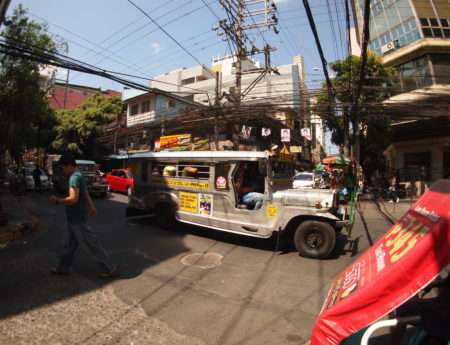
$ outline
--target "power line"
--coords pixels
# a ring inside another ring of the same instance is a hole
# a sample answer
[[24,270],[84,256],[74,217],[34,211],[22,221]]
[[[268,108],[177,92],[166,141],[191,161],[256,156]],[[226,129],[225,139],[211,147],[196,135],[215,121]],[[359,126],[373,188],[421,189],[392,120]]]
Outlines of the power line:
[[173,41],[183,50],[196,61],[199,65],[204,65],[190,52],[176,39],[169,33],[160,25],[146,12],[140,7],[131,0],[127,1],[142,13],[155,25],[165,34]]
[[[13,55],[14,54],[22,58],[32,60],[39,62],[75,70],[81,72],[105,77],[115,81],[120,80],[118,83],[127,82],[123,85],[132,86],[133,82],[115,77],[112,79],[111,75],[121,75],[149,81],[155,81],[170,85],[202,92],[195,92],[198,93],[207,94],[209,91],[187,87],[182,85],[167,82],[163,82],[148,78],[104,69],[56,52],[49,51],[36,46],[31,46],[39,51],[35,52],[24,46],[24,42],[19,41],[8,37],[6,41],[5,39],[0,39],[0,47],[4,48],[3,53],[6,54]],[[150,89],[139,84],[135,84],[137,89],[146,91]],[[7,42],[9,41],[15,42],[14,46]],[[183,91],[182,93],[188,93]]]
[[335,56],[335,60],[338,60],[339,58],[337,42],[336,30],[334,26],[334,23],[330,5],[329,0],[326,0],[327,9],[329,18],[330,18],[330,33],[333,40],[334,50]]
[[314,37],[319,53],[323,69],[324,74],[325,76],[328,89],[329,96],[330,102],[333,98],[333,89],[331,81],[328,73],[327,66],[327,62],[324,56],[323,50],[320,41],[315,23],[308,0],[303,0],[303,2],[308,19],[311,29],[313,33]]

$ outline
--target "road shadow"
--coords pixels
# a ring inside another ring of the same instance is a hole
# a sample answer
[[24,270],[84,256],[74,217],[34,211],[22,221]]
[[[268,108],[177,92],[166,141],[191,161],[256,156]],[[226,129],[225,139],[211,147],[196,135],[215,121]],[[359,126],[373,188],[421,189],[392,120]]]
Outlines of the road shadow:
[[[56,258],[61,249],[62,240],[65,230],[65,215],[62,207],[58,207],[49,212],[50,207],[47,203],[48,193],[40,194],[28,195],[45,211],[45,221],[48,225],[48,229],[31,240],[12,244],[0,251],[0,274],[2,278],[0,282],[0,320],[5,318],[82,294],[112,283],[114,280],[103,280],[97,276],[99,269],[96,263],[89,253],[83,248],[79,248],[76,256],[72,274],[68,276],[55,276],[49,273],[51,269],[56,263]],[[95,200],[99,215],[91,220],[90,224],[97,233],[102,244],[111,255],[113,261],[119,265],[120,279],[131,279],[139,275],[145,270],[157,264],[170,259],[188,251],[183,241],[184,233],[168,233],[162,230],[153,228],[151,239],[148,235],[148,229],[140,227],[135,228],[126,222],[125,215],[126,203],[115,198],[108,198]]]
[[210,239],[215,241],[227,243],[233,245],[242,246],[250,248],[271,251],[275,250],[278,235],[275,233],[270,237],[266,239],[262,238],[258,238],[242,235],[224,232],[204,227],[178,222],[176,226],[171,229],[160,229],[152,217],[142,219],[132,220],[130,222],[151,228],[154,231],[164,231],[168,234],[184,236],[187,235],[195,235]]
[[[131,220],[131,222],[141,226],[148,227],[158,231],[165,231],[169,234],[180,234],[181,236],[190,235],[196,235],[216,241],[249,248],[267,251],[276,251],[280,255],[284,255],[292,253],[297,253],[293,239],[293,235],[290,231],[273,232],[272,236],[268,238],[259,238],[220,231],[204,227],[179,222],[173,229],[160,229],[152,217],[140,219]],[[328,258],[322,260],[336,260],[349,252],[352,257],[358,254],[359,241],[359,237],[353,239],[339,231],[336,238],[336,244],[335,248]]]

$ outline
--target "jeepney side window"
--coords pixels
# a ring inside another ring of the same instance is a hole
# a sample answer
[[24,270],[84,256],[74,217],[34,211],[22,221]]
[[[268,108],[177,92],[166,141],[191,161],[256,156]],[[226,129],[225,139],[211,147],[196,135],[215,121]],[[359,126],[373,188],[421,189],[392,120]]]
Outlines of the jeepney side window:
[[210,166],[208,165],[203,165],[192,163],[194,164],[188,163],[179,163],[177,167],[178,177],[205,180],[209,180],[210,174]]
[[143,161],[141,165],[141,181],[143,182],[147,182],[148,180],[148,163],[147,161]]
[[229,180],[228,178],[231,166],[229,163],[219,163],[215,165],[215,174],[214,178],[215,184],[215,189],[218,190],[229,190],[230,186],[229,185]]
[[153,163],[152,166],[151,172],[152,176],[176,177],[176,166],[172,164],[164,163]]

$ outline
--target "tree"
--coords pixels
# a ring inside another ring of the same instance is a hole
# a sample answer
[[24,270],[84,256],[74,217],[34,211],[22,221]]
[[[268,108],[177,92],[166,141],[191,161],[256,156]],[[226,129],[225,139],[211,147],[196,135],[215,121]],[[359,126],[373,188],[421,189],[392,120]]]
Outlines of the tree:
[[93,152],[95,139],[102,133],[102,127],[115,121],[122,110],[122,103],[119,97],[107,97],[97,94],[90,97],[76,109],[63,109],[56,112],[57,125],[56,128],[57,135],[52,145],[55,150],[62,152],[69,151],[77,155],[92,156]]
[[[394,70],[382,64],[381,58],[369,51],[368,56],[365,81],[361,93],[359,105],[357,112],[352,109],[354,102],[353,96],[359,80],[360,58],[352,55],[344,60],[339,60],[331,64],[331,68],[335,73],[335,77],[332,81],[333,89],[335,90],[334,99],[330,100],[325,85],[318,99],[318,106],[316,110],[322,117],[326,126],[332,133],[332,141],[343,148],[344,154],[349,155],[351,145],[355,138],[350,138],[350,127],[354,135],[358,125],[362,133],[361,140],[361,154],[360,161],[366,172],[378,168],[383,159],[382,153],[388,143],[389,136],[388,134],[390,119],[383,114],[380,104],[391,95],[395,78]],[[333,104],[335,108],[330,112],[329,104]]]
[[[40,71],[44,66],[36,62],[10,55],[7,48],[3,48],[0,52],[0,157],[7,152],[16,160],[20,160],[21,155],[25,148],[40,146],[44,147],[52,141],[52,132],[51,125],[54,120],[54,115],[47,102],[46,90],[41,87],[42,83]],[[51,53],[56,53],[62,46],[58,43],[48,34],[46,26],[30,20],[26,15],[26,11],[20,4],[14,11],[11,17],[5,21],[5,29],[0,33],[6,45],[17,46],[22,45],[38,53],[44,50]]]

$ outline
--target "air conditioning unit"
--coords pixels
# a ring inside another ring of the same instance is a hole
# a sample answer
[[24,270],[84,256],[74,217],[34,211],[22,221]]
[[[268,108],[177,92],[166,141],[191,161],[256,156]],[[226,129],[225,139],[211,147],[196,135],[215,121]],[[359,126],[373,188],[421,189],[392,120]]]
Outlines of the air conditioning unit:
[[391,41],[381,47],[381,52],[384,54],[388,52],[397,48],[398,48],[398,42],[396,39],[395,41]]

